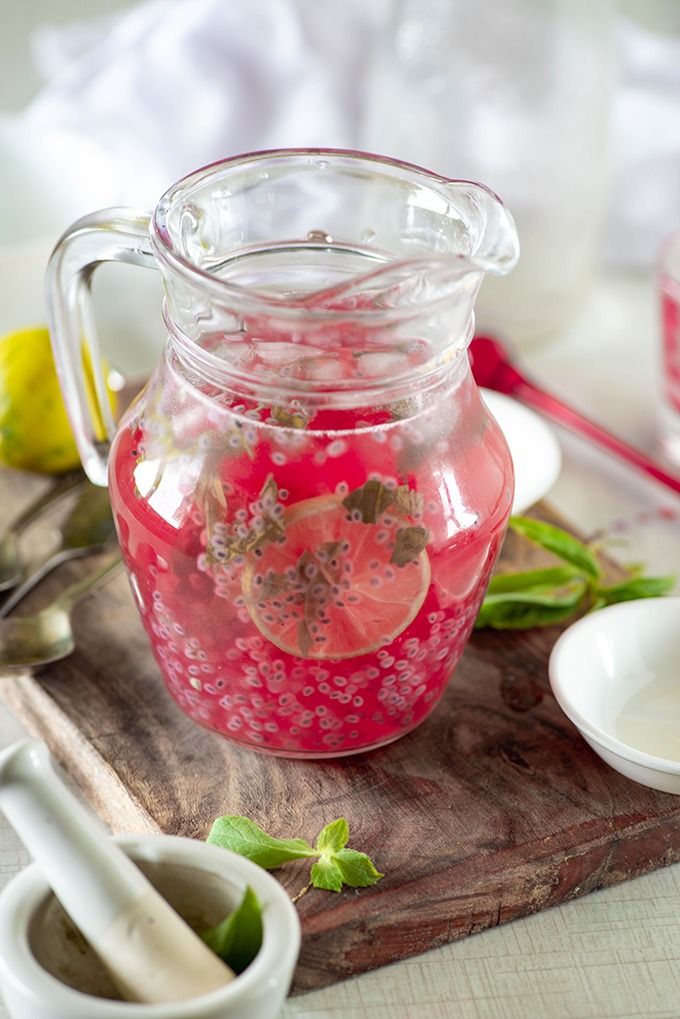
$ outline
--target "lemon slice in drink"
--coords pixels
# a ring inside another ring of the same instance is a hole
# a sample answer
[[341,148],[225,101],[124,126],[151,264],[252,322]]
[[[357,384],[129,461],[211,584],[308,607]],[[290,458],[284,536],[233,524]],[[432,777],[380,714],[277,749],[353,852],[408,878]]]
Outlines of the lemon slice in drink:
[[262,635],[282,650],[303,658],[342,659],[369,653],[391,642],[414,620],[424,601],[430,582],[430,563],[425,549],[400,566],[391,561],[398,543],[398,532],[408,526],[403,517],[384,515],[375,523],[366,523],[349,513],[338,496],[319,496],[294,504],[283,514],[284,538],[248,555],[241,582],[249,614]]

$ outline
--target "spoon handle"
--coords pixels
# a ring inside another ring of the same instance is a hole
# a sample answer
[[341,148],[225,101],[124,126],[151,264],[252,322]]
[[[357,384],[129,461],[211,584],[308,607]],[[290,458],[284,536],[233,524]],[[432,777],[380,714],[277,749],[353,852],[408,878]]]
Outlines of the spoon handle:
[[47,510],[54,506],[71,492],[86,484],[86,478],[82,471],[71,471],[58,478],[48,489],[29,504],[11,523],[2,534],[2,538],[11,533],[17,538],[27,527]]
[[50,554],[34,565],[29,574],[23,579],[22,583],[9,593],[7,597],[0,605],[0,619],[5,618],[47,575],[64,562],[90,554],[97,549],[85,547],[80,548],[63,548]]
[[25,575],[21,583],[10,592],[0,606],[0,619],[5,618],[30,592],[38,583],[63,561],[64,557],[61,552],[56,554],[52,553],[33,565],[31,572]]
[[649,457],[548,393],[540,389],[524,378],[515,385],[513,394],[526,403],[565,427],[590,439],[606,450],[626,461],[675,492],[680,494],[680,478],[669,473]]
[[112,579],[122,569],[122,559],[118,551],[106,561],[103,566],[70,585],[64,589],[54,603],[67,612],[81,599]]

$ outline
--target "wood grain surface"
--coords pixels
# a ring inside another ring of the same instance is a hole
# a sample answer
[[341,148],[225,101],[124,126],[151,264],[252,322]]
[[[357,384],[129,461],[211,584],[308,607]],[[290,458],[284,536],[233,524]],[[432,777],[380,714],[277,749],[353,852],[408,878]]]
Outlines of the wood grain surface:
[[[601,763],[558,708],[548,688],[546,665],[558,629],[507,633],[479,632],[473,637],[441,703],[428,721],[410,735],[382,750],[333,762],[286,761],[239,749],[187,719],[166,694],[123,576],[79,607],[76,619],[77,653],[35,675],[4,675],[0,695],[31,732],[45,739],[59,762],[115,832],[161,831],[203,838],[219,813],[247,814],[275,835],[314,837],[324,824],[341,814],[349,820],[352,845],[369,853],[386,876],[374,888],[337,894],[311,890],[299,902],[304,938],[295,984],[296,991],[320,987],[651,870],[680,859],[680,800],[631,783]],[[66,566],[33,597],[33,605],[43,604],[70,578],[94,567],[93,561]],[[293,894],[305,884],[306,867],[296,864],[279,871],[279,879]],[[510,542],[504,554],[506,568],[527,564],[527,546]]]

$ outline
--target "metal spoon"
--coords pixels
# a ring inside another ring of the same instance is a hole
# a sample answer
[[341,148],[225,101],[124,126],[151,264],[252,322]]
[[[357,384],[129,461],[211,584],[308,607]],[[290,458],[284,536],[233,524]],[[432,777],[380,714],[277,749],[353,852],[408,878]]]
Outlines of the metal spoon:
[[74,471],[63,475],[45,492],[37,498],[15,518],[0,537],[0,592],[13,587],[20,582],[25,570],[19,551],[18,539],[28,526],[43,514],[47,510],[58,504],[65,496],[86,483],[85,475],[80,471]]
[[59,565],[71,559],[102,551],[115,532],[107,488],[99,487],[85,481],[74,505],[59,530],[60,538],[58,546],[43,559],[33,565],[20,583],[0,606],[0,619],[8,615],[31,590],[50,572]]
[[62,659],[73,652],[75,645],[71,622],[71,611],[77,602],[110,580],[120,569],[122,565],[120,554],[116,552],[101,568],[68,586],[50,605],[33,615],[15,617],[0,623],[0,668],[13,668],[43,665]]
[[629,463],[675,492],[680,494],[680,477],[670,473],[644,453],[628,444],[547,392],[541,389],[523,375],[512,361],[502,344],[493,338],[477,337],[471,343],[469,351],[473,375],[479,385],[514,397],[546,415],[559,424],[585,436],[606,450]]

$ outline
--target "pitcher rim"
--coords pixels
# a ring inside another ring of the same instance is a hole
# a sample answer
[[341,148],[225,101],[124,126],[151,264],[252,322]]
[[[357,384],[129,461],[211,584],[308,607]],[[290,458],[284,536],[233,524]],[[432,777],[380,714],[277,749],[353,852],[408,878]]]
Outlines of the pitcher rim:
[[[249,311],[269,312],[280,317],[322,322],[341,317],[346,320],[378,322],[381,318],[391,320],[411,316],[446,300],[441,294],[422,301],[418,306],[345,309],[316,308],[294,303],[288,298],[282,298],[220,278],[180,253],[167,223],[169,213],[179,192],[206,179],[218,170],[275,158],[285,161],[301,157],[321,159],[340,157],[357,162],[383,166],[426,181],[431,187],[456,185],[467,186],[486,195],[492,204],[504,212],[512,225],[512,218],[501,198],[486,184],[464,178],[451,178],[407,161],[393,157],[350,148],[302,147],[290,147],[254,150],[214,161],[188,173],[168,187],[157,203],[150,218],[150,236],[155,255],[173,271],[220,296],[230,295],[239,307]],[[393,268],[403,265],[461,265],[460,274],[508,271],[516,263],[519,245],[514,237],[504,261],[463,253],[426,253],[395,259],[386,264]]]

